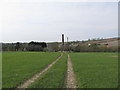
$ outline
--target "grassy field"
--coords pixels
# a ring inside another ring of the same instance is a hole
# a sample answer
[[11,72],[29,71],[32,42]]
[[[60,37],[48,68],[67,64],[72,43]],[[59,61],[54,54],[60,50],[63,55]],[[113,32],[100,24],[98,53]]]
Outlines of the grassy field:
[[22,83],[26,80],[28,79],[38,72],[44,68],[49,64],[53,62],[59,55],[60,57],[60,53],[56,53],[44,52],[3,52],[3,78],[2,76],[3,80],[2,84],[3,88],[14,88],[21,84]]
[[[74,70],[76,77],[77,83],[77,87],[82,88],[116,88],[118,85],[118,60],[117,53],[69,53],[70,56],[72,61]],[[15,88],[25,81],[33,76],[37,73],[42,70],[49,64],[56,60],[58,56],[62,53],[54,52],[10,52],[3,52],[3,59],[2,63],[3,69],[3,78],[2,76],[3,82],[2,81],[3,88]],[[59,88],[66,87],[65,84],[67,69],[67,53],[64,53],[64,54],[59,61],[55,64],[46,72],[39,78],[33,83],[31,85],[29,88]]]
[[1,90],[2,86],[2,52],[0,52],[0,90]]
[[67,54],[64,54],[62,58],[60,58],[60,59],[57,63],[53,65],[51,69],[49,69],[46,73],[41,76],[43,77],[41,77],[34,83],[29,87],[32,88],[61,88],[65,87],[65,81],[67,69]]
[[78,86],[80,88],[116,88],[118,85],[118,60],[117,53],[70,53],[71,58],[73,63],[73,67],[76,75]]

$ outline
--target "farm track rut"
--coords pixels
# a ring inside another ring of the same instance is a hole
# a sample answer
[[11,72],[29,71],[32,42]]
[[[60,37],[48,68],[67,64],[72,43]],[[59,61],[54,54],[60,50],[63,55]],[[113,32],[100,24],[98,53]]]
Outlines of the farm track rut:
[[54,61],[50,64],[44,69],[38,73],[34,75],[34,76],[23,83],[22,85],[18,86],[16,90],[23,90],[33,83],[33,81],[34,83],[36,79],[37,79],[44,73],[54,65],[63,55],[62,53],[61,56],[60,56]]
[[75,75],[73,69],[73,67],[70,56],[68,54],[68,64],[67,77],[67,83],[66,87],[68,88],[72,88],[72,90],[76,90],[76,82]]

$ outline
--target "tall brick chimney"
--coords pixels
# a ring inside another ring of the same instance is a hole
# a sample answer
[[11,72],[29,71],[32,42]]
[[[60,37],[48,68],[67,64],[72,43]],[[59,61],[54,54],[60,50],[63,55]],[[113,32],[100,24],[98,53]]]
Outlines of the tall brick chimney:
[[64,45],[64,34],[62,34],[62,45]]

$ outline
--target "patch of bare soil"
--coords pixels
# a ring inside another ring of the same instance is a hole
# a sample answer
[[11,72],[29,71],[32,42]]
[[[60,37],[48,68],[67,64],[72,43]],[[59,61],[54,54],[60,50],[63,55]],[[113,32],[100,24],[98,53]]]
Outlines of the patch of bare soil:
[[76,82],[75,75],[73,70],[73,66],[69,55],[68,56],[68,64],[67,77],[67,88],[74,88],[74,90],[75,90],[76,86]]
[[115,58],[119,58],[118,57],[116,54],[115,56],[111,56],[111,57]]
[[17,90],[23,90],[28,87],[28,86],[34,82],[35,82],[36,78],[37,79],[44,73],[54,65],[62,56],[62,53],[61,56],[58,57],[55,61],[50,64],[44,69],[35,75],[31,78],[26,81],[21,85],[17,87]]

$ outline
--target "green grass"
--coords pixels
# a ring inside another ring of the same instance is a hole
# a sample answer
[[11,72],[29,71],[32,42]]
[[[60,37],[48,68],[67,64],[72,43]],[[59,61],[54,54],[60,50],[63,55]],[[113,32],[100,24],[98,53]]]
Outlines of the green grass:
[[2,52],[0,52],[0,90],[1,90],[2,86]]
[[116,53],[70,53],[71,58],[73,63],[73,67],[76,75],[78,86],[80,88],[116,88],[118,85],[118,59],[117,57],[113,57],[111,56],[115,56],[118,54]]
[[67,68],[67,56],[65,53],[62,58],[55,64],[45,73],[37,80],[35,80],[37,81],[33,83],[30,87],[31,88],[61,88],[65,87],[65,83]]
[[59,55],[60,57],[60,53],[56,53],[44,52],[3,52],[3,78],[2,76],[3,80],[2,84],[3,88],[14,88],[21,84],[22,83],[26,80],[33,76],[33,75],[37,73],[43,69],[49,64],[53,62]]
[[[75,72],[77,83],[79,88],[116,88],[118,85],[118,60],[117,53],[70,53],[71,61],[72,59],[73,67]],[[60,53],[48,52],[3,52],[3,57],[2,55],[3,61],[2,60],[3,64],[3,83],[2,81],[3,88],[15,88],[25,81],[31,77],[35,74],[42,70],[49,64],[53,62],[59,55],[60,57]],[[38,79],[33,83],[32,84],[29,88],[63,88],[65,87],[65,83],[67,70],[67,54],[64,53],[63,57],[55,64],[45,73]],[[1,65],[1,61],[0,63]]]

